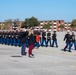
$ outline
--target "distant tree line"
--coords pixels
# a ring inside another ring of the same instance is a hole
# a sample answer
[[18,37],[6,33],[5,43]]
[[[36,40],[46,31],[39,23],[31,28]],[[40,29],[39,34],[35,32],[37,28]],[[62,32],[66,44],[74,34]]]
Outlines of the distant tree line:
[[13,29],[14,27],[14,29],[19,26],[20,21],[18,20],[20,19],[13,19],[15,20],[9,19],[5,20],[4,22],[0,27],[0,29],[7,29],[5,30]]
[[[20,21],[19,19],[13,19],[15,20],[9,19],[5,20],[4,22],[0,27],[0,29],[4,29],[8,30],[9,29],[16,29],[17,26],[18,28]],[[27,28],[38,26],[40,25],[40,23],[37,18],[36,18],[32,16],[31,18],[26,18],[22,23],[21,28],[26,28],[29,27]],[[71,26],[69,26],[73,29],[76,29],[76,19],[75,19],[71,22]],[[51,29],[49,28],[53,25],[51,24],[49,22],[42,27],[45,29]],[[59,27],[59,28],[64,29],[65,27],[64,23],[63,25],[62,23]]]

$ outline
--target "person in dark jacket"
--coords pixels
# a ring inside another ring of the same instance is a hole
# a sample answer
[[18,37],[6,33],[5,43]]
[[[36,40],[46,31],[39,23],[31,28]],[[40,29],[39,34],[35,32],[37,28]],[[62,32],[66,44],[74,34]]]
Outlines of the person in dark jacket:
[[56,45],[57,48],[58,46],[57,41],[57,37],[56,39],[57,35],[55,30],[54,33],[52,35],[52,47],[54,47],[54,42]]
[[7,32],[7,45],[10,45],[10,32]]
[[71,36],[72,41],[71,48],[74,43],[74,47],[76,51],[76,41],[74,31],[72,31],[72,35]]
[[21,51],[21,55],[26,55],[27,51],[26,53],[26,33],[23,29],[20,33],[21,45],[22,43]]
[[71,52],[71,38],[70,31],[68,30],[66,35],[65,33],[64,42],[66,39],[66,46],[64,47],[64,51],[66,51],[66,49],[69,45],[69,51],[67,52]]
[[11,31],[10,34],[10,45],[13,46],[13,40],[12,35],[13,37],[13,31]]
[[16,32],[17,31],[14,31],[13,40],[13,45],[16,46],[17,46],[17,36],[15,35],[17,35]]
[[1,31],[1,44],[3,44],[3,31]]
[[[41,44],[42,48],[44,45],[46,48],[46,30],[43,30],[42,33],[42,40]],[[45,42],[45,46],[44,44]]]
[[49,42],[50,44],[49,44],[51,48],[51,35],[50,29],[48,32],[47,30],[47,44],[46,42],[47,47]]
[[29,47],[28,54],[30,58],[34,58],[34,54],[32,54],[32,51],[34,47],[35,43],[35,37],[32,29],[30,29],[29,33],[28,37],[29,35]]
[[29,46],[28,39],[28,35],[29,31],[27,29],[26,31],[26,45],[27,49]]
[[18,30],[16,33],[17,45],[18,46],[20,47],[21,45],[20,34],[20,32]]
[[1,30],[0,32],[0,45],[1,43]]

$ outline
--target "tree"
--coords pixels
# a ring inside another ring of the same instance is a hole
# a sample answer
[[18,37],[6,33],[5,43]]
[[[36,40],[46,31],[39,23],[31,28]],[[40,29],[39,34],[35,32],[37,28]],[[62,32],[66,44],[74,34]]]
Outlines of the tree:
[[2,24],[1,28],[2,30],[6,29],[6,25],[4,24]]
[[22,23],[22,27],[32,27],[40,25],[39,24],[39,20],[38,22],[37,18],[33,17],[29,18],[26,18],[24,22]]
[[19,27],[19,23],[20,23],[19,19],[14,19],[13,24],[14,22],[13,29],[15,30]]
[[38,20],[36,19],[38,18],[32,17],[29,19],[29,26],[32,27],[40,25],[39,24]]
[[5,26],[6,28],[4,29],[8,29],[6,30],[10,29],[10,28],[12,25],[12,19],[7,19],[9,20],[5,20],[4,25],[7,25]]
[[62,24],[59,26],[57,27],[61,29],[59,30],[62,30],[62,32],[65,27],[65,26],[66,25]]
[[26,18],[24,22],[23,22],[21,27],[24,28],[30,27],[29,26],[29,19],[27,17],[27,20]]
[[50,29],[51,24],[47,23],[49,24],[46,24],[42,27],[45,29]]
[[70,27],[74,29],[75,27],[76,29],[76,20],[75,18],[72,22]]
[[64,29],[65,25],[63,24],[62,23],[59,27],[59,28]]
[[0,24],[0,28],[1,30],[1,26]]
[[14,23],[15,27],[18,27],[20,22],[19,19],[14,19]]

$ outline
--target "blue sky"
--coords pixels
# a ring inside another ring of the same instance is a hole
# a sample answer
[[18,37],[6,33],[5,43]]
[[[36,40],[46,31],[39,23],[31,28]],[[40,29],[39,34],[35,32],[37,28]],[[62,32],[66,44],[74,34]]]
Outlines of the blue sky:
[[24,19],[27,18],[31,18],[29,17],[33,16],[37,18],[39,19],[37,20],[59,20],[61,19],[67,21],[65,22],[69,22],[73,20],[74,19],[76,19],[76,0],[0,0],[0,21],[3,21],[7,19],[14,19],[18,18],[22,21],[26,20]]

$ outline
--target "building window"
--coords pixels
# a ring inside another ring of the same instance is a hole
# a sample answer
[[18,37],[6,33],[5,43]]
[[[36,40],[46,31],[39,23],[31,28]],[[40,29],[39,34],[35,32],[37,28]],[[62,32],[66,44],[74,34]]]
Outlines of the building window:
[[45,22],[47,22],[46,20]]
[[56,26],[56,24],[53,25]]
[[58,22],[61,23],[61,21]]
[[54,22],[56,22],[55,20]]
[[48,21],[51,22],[53,21]]

